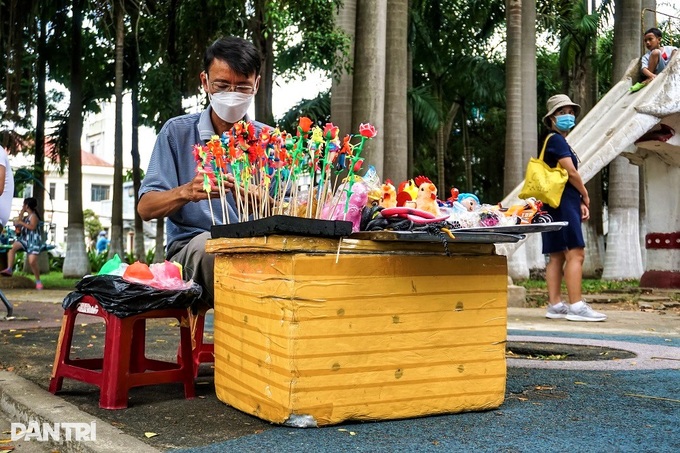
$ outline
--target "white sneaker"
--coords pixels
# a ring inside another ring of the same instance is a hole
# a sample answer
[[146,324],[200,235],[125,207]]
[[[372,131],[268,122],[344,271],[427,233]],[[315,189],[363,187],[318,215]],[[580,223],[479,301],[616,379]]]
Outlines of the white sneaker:
[[569,309],[568,305],[562,301],[554,305],[549,304],[548,306],[545,317],[551,319],[563,319],[567,316]]
[[596,311],[591,308],[590,305],[582,301],[571,305],[566,316],[566,319],[572,321],[576,321],[595,322],[604,321],[607,319],[607,315]]

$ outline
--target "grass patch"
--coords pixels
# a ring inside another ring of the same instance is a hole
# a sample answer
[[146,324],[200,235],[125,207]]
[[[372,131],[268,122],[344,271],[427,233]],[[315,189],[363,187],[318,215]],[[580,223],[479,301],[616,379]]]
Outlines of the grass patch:
[[[628,280],[610,281],[598,279],[584,279],[582,282],[582,294],[621,293],[631,294],[634,298],[641,293],[638,280]],[[545,280],[539,279],[528,279],[526,280],[519,280],[515,282],[516,285],[523,286],[527,291],[526,302],[529,307],[544,307],[548,302],[547,286]],[[567,295],[566,286],[563,280],[561,291],[564,297]]]
[[[40,279],[45,289],[75,289],[76,283],[81,279],[76,279],[64,278],[62,272],[53,271],[46,274],[40,274]],[[22,271],[17,271],[14,275],[21,275],[33,279],[33,273],[26,273]]]
[[[597,279],[584,279],[582,283],[582,291],[586,294],[594,294],[608,292],[635,292],[639,291],[639,280],[619,280],[613,281]],[[519,280],[514,283],[517,285],[522,286],[528,290],[547,290],[547,286],[545,280],[539,280],[532,279],[528,280]],[[562,283],[562,291],[565,292],[566,288],[564,281]]]

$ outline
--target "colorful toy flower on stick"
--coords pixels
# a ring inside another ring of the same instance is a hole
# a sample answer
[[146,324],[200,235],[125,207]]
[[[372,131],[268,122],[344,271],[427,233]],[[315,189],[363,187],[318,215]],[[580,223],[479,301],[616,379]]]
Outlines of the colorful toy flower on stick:
[[361,141],[353,150],[350,160],[349,170],[347,179],[348,183],[346,188],[347,194],[345,202],[345,218],[349,207],[349,202],[352,191],[352,187],[354,183],[354,175],[361,167],[363,160],[360,156],[366,140],[374,138],[377,134],[375,127],[368,123],[361,123],[359,129],[361,137]]
[[[275,214],[283,214],[285,204],[289,214],[313,218],[326,218],[321,208],[330,207],[331,201],[337,206],[339,201],[338,192],[343,194],[341,205],[346,218],[349,202],[353,193],[353,185],[364,160],[361,155],[365,142],[376,136],[376,129],[370,124],[361,124],[358,144],[351,144],[353,136],[348,134],[341,142],[338,127],[329,122],[322,128],[316,126],[308,117],[301,117],[294,136],[278,129],[264,127],[258,132],[252,123],[243,121],[238,122],[220,138],[214,136],[204,146],[195,145],[193,150],[197,172],[203,176],[203,186],[208,198],[213,224],[216,224],[211,198],[215,191],[219,193],[222,210],[222,223],[230,223],[227,191],[223,188],[230,172],[233,176],[234,184],[233,194],[239,221],[260,218]],[[345,169],[349,171],[344,183],[336,190],[338,177]],[[301,185],[310,187],[306,197],[298,196]],[[331,173],[336,172],[335,182],[331,184]]]

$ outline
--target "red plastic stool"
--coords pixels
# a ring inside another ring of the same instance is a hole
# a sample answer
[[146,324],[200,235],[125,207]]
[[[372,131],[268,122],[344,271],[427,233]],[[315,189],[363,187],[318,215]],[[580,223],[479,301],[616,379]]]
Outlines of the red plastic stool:
[[[110,409],[122,409],[127,407],[129,389],[138,386],[177,382],[183,383],[185,398],[189,399],[195,397],[193,363],[189,361],[175,363],[145,358],[145,345],[146,320],[160,318],[176,318],[180,325],[180,348],[185,355],[191,354],[191,331],[181,322],[187,315],[187,309],[163,309],[150,311],[124,318],[120,318],[105,311],[95,297],[85,295],[78,304],[65,310],[49,387],[51,394],[60,390],[65,377],[92,384],[100,388],[99,408]],[[103,358],[71,359],[70,352],[76,318],[80,314],[101,317],[106,321],[106,331]]]
[[[188,321],[192,336],[192,352],[194,376],[198,376],[199,366],[202,363],[214,363],[214,343],[203,343],[204,336],[205,318],[206,310],[193,314],[190,308],[189,311]],[[182,351],[181,346],[178,349],[178,362],[182,362]]]

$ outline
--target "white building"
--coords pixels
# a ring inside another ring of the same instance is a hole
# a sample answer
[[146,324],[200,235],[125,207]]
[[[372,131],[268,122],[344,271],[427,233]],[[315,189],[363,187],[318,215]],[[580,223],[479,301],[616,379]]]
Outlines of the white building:
[[[115,109],[113,102],[101,104],[102,112],[85,117],[81,142],[83,210],[90,209],[97,215],[104,228],[110,233],[113,194]],[[54,224],[54,241],[58,247],[65,249],[68,220],[68,168],[60,175],[58,171],[58,164],[47,160],[45,167],[45,206],[44,221]],[[134,230],[134,193],[131,181],[123,183],[123,203],[124,243],[127,251],[132,248],[132,234]],[[130,106],[129,99],[124,102],[123,143],[123,172],[124,176],[132,167]],[[151,128],[139,127],[140,167],[146,171],[155,139],[155,134]],[[23,193],[17,193],[13,203],[13,218],[19,213],[24,198],[32,196],[37,188],[29,183]],[[10,156],[10,162],[14,171],[22,167],[30,168],[33,164],[33,156]],[[155,222],[145,222],[146,250],[155,246]]]

